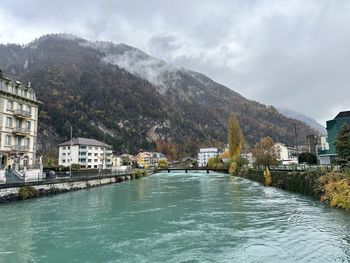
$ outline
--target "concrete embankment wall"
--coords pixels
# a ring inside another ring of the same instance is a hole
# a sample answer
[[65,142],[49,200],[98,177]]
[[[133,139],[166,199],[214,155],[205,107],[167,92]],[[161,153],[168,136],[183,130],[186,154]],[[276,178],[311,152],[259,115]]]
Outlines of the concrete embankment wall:
[[[66,192],[78,190],[93,187],[109,184],[121,182],[132,179],[130,175],[124,176],[116,176],[104,178],[94,178],[81,180],[61,182],[52,182],[42,183],[38,182],[25,184],[25,186],[29,186],[36,189],[36,197],[45,196]],[[8,187],[0,189],[0,203],[12,201],[19,200],[21,199],[19,195],[20,188],[24,186],[19,186],[15,187]]]
[[[284,171],[270,171],[272,180],[272,186],[277,187],[282,189],[316,197],[318,198],[320,196],[319,185],[318,181],[319,177],[325,174],[325,172],[319,171]],[[258,182],[263,184],[264,182],[263,170],[250,170],[240,174],[239,176],[250,180]]]

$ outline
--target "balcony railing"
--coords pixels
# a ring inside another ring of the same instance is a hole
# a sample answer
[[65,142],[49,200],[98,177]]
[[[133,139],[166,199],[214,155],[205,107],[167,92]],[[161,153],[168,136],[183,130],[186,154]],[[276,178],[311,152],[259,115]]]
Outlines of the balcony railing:
[[30,118],[31,117],[31,113],[32,112],[19,109],[16,109],[14,112],[14,114],[18,117],[26,118]]
[[29,149],[29,147],[24,145],[15,145],[12,147],[14,151],[18,151],[22,152],[30,150]]
[[14,134],[19,135],[24,135],[22,136],[29,134],[30,134],[30,130],[26,128],[19,127],[15,127],[13,131]]

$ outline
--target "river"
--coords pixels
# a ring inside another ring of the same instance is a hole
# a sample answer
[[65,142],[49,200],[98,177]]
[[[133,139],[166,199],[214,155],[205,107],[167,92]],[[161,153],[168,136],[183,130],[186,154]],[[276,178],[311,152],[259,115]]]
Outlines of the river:
[[269,187],[264,187],[248,180],[217,173],[199,173],[161,173],[137,180],[37,199],[0,205],[0,262],[148,262],[307,262],[350,262],[350,212],[330,208],[311,198]]

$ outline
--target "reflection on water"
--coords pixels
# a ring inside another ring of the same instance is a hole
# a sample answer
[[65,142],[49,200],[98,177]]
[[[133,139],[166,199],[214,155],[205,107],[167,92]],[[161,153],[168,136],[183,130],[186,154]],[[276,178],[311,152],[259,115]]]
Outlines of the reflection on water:
[[159,174],[138,180],[23,202],[0,205],[0,262],[240,262],[350,262],[350,213],[328,207],[310,198],[272,188],[266,188],[244,179],[213,173],[174,173],[170,174]]

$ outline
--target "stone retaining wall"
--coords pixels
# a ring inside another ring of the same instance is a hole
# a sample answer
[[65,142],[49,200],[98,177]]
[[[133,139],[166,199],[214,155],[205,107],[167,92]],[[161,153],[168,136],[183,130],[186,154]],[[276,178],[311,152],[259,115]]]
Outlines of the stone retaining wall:
[[[38,185],[34,185],[30,186],[37,190],[37,197],[51,195],[59,193],[78,190],[93,187],[115,183],[122,182],[126,180],[130,180],[132,176],[118,176],[114,177],[93,179],[87,179],[80,181],[50,183]],[[20,187],[12,187],[10,188],[0,189],[0,203],[18,200],[20,200],[19,193]]]

